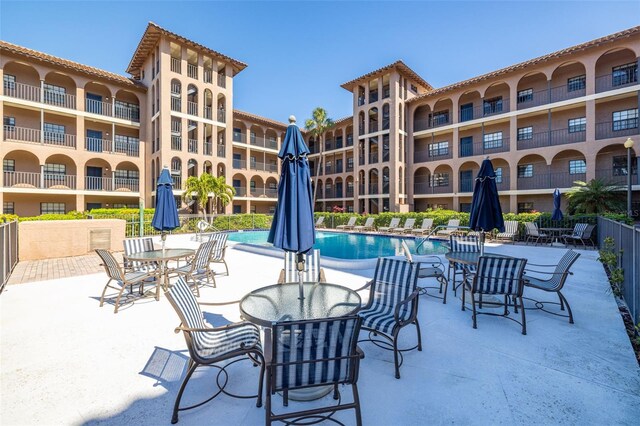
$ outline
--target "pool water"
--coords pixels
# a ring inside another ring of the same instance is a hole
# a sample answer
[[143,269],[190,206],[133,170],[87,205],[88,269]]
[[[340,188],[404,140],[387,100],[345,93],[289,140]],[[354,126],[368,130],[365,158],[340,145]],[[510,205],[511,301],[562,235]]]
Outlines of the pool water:
[[[371,259],[380,257],[391,256],[401,253],[401,244],[402,238],[385,236],[338,232],[316,231],[316,242],[313,247],[319,249],[322,256],[343,259]],[[272,245],[267,243],[268,231],[246,231],[229,233],[229,241],[258,245]],[[442,254],[447,252],[441,241],[434,240],[425,242],[420,249],[420,254]],[[411,253],[415,254],[416,243],[422,241],[411,238],[405,238]]]

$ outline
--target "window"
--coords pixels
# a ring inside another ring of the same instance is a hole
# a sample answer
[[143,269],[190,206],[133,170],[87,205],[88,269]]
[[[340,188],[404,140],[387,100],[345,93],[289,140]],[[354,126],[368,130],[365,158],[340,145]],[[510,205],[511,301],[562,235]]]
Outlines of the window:
[[233,128],[233,141],[238,142],[242,142],[242,130],[239,128]]
[[13,117],[5,116],[3,119],[3,123],[5,127],[15,127],[15,117]]
[[114,140],[114,148],[116,152],[125,152],[138,151],[139,139],[135,137],[122,135],[115,135]]
[[572,77],[567,80],[567,91],[570,92],[576,91],[583,90],[586,88],[586,75],[579,75],[581,76]]
[[410,84],[410,90],[415,93],[417,93],[418,89],[414,84]]
[[3,161],[3,170],[6,172],[15,172],[15,160],[11,159],[6,159],[4,160]]
[[496,177],[495,181],[497,185],[498,184],[502,183],[503,171],[504,170],[500,167],[494,170]]
[[54,85],[47,83],[43,83],[44,93],[44,102],[52,104],[57,104],[61,105],[65,103],[66,88]]
[[[612,158],[613,176],[627,176],[628,172],[627,165],[627,156],[617,156]],[[637,175],[637,159],[633,155],[631,163],[632,165],[631,169],[632,175]]]
[[45,203],[40,203],[40,213],[43,214],[65,214],[65,203],[51,202],[43,202]]
[[139,171],[135,170],[114,170],[113,174],[116,179],[124,179],[139,180]]
[[14,75],[4,74],[4,79],[3,77],[4,83],[4,88],[8,90],[15,90],[16,86],[16,78]]
[[617,66],[612,68],[612,83],[613,87],[627,84],[632,83],[637,81],[637,62],[633,62],[619,66]]
[[499,148],[503,146],[502,136],[502,132],[493,132],[495,133],[490,133],[483,135],[483,143],[484,149]]
[[139,120],[139,106],[136,104],[126,102],[118,100],[115,100],[115,113],[117,117],[125,118],[132,120]]
[[233,214],[241,214],[242,212],[242,206],[240,205],[233,205]]
[[437,173],[432,175],[431,187],[432,186],[434,187],[449,186],[449,174],[447,173]]
[[471,203],[460,203],[459,207],[459,211],[461,212],[468,213],[471,211]]
[[[139,208],[139,205],[137,204],[129,204],[119,203],[115,203],[111,206],[115,209],[120,208]],[[88,208],[90,204],[94,204],[92,203],[87,203],[87,210],[92,210]],[[100,205],[100,203],[95,203],[98,205]],[[99,208],[101,207],[97,207],[95,208]]]
[[527,140],[531,140],[533,134],[532,130],[532,126],[527,126],[529,127],[518,128],[517,133],[517,139],[518,141]]
[[448,143],[449,142],[445,141],[444,142],[440,142],[429,144],[428,147],[429,157],[433,157],[442,156],[448,155]]
[[430,115],[430,127],[432,127],[441,125],[446,124],[449,122],[449,112],[450,111],[446,110],[445,111],[441,111],[435,112]]
[[66,126],[52,123],[44,123],[43,129],[44,131],[44,140],[48,142],[55,142],[60,143],[64,142],[65,127]]
[[490,99],[484,100],[483,104],[484,114],[489,115],[502,112],[503,108],[503,104],[502,97],[496,97]]
[[638,110],[637,108],[631,109],[613,112],[612,116],[613,120],[612,127],[613,131],[617,131],[629,129],[633,129],[638,128]]
[[573,175],[576,174],[582,174],[586,173],[586,161],[584,160],[570,160],[569,163],[569,174]]
[[580,118],[568,119],[568,132],[570,133],[581,132],[586,131],[586,120],[585,116]]
[[517,103],[521,103],[528,102],[533,100],[533,90],[532,88],[528,88],[517,92]]
[[48,163],[44,165],[44,169],[43,170],[46,175],[65,175],[66,173],[66,165],[62,164]]
[[533,177],[533,164],[526,164],[524,165],[518,165],[517,176],[519,178],[529,178]]
[[13,202],[3,202],[3,213],[6,214],[15,214],[15,207]]
[[531,213],[534,209],[534,204],[531,202],[521,202],[523,203],[518,203],[518,213]]

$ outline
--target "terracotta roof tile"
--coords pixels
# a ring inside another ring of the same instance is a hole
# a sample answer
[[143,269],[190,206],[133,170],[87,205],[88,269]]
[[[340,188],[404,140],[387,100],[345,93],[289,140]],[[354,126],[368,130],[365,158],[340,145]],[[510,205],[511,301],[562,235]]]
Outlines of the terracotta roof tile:
[[564,49],[532,59],[516,64],[469,79],[436,89],[413,98],[407,101],[407,103],[413,103],[420,100],[434,96],[441,95],[446,92],[474,84],[510,73],[519,71],[529,66],[542,64],[549,61],[566,56],[605,44],[620,40],[620,39],[632,36],[640,33],[640,26],[636,26],[619,32]]
[[433,87],[428,83],[414,71],[405,64],[402,60],[398,60],[398,61],[368,73],[341,85],[346,90],[352,91],[353,86],[358,82],[362,80],[368,80],[375,76],[375,75],[382,74],[388,70],[395,69],[401,74],[411,79],[430,91]]
[[186,38],[163,28],[153,22],[149,22],[147,27],[137,47],[127,68],[127,72],[135,76],[139,76],[142,65],[157,43],[162,36],[166,36],[215,58],[231,64],[234,71],[234,75],[240,72],[247,67],[247,64],[232,58]]
[[285,130],[288,126],[288,124],[253,114],[235,109],[233,110],[234,118],[243,118],[248,120],[253,121],[273,127],[277,127]]
[[5,51],[20,56],[26,57],[30,59],[61,67],[67,69],[83,74],[108,80],[120,84],[145,90],[147,89],[142,83],[131,79],[127,77],[97,68],[85,65],[69,60],[61,58],[31,49],[0,40],[0,51]]

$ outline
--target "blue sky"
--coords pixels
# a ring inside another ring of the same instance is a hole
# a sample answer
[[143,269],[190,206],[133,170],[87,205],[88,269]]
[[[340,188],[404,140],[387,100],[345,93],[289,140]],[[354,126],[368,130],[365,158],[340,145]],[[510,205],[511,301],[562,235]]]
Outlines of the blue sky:
[[326,108],[333,119],[351,115],[352,95],[339,85],[400,58],[436,88],[640,24],[640,2],[576,2],[525,2],[521,1],[499,2],[478,1],[470,2],[288,2],[145,1],[109,2],[104,1],[42,2],[0,0],[0,39],[122,74],[149,20],[173,31],[250,65],[235,79],[234,104],[235,108],[283,121],[293,112],[301,123],[317,105]]

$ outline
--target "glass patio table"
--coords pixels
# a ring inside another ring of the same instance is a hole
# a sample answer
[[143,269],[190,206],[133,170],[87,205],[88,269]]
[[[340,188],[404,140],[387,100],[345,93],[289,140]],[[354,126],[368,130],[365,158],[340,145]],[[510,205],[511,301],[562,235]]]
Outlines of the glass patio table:
[[177,260],[194,255],[196,250],[190,249],[171,248],[173,249],[161,249],[157,250],[133,253],[124,257],[128,260],[146,263],[150,263],[157,262],[160,266],[160,274],[163,278],[163,287],[166,291],[169,286],[167,263],[172,260]]

